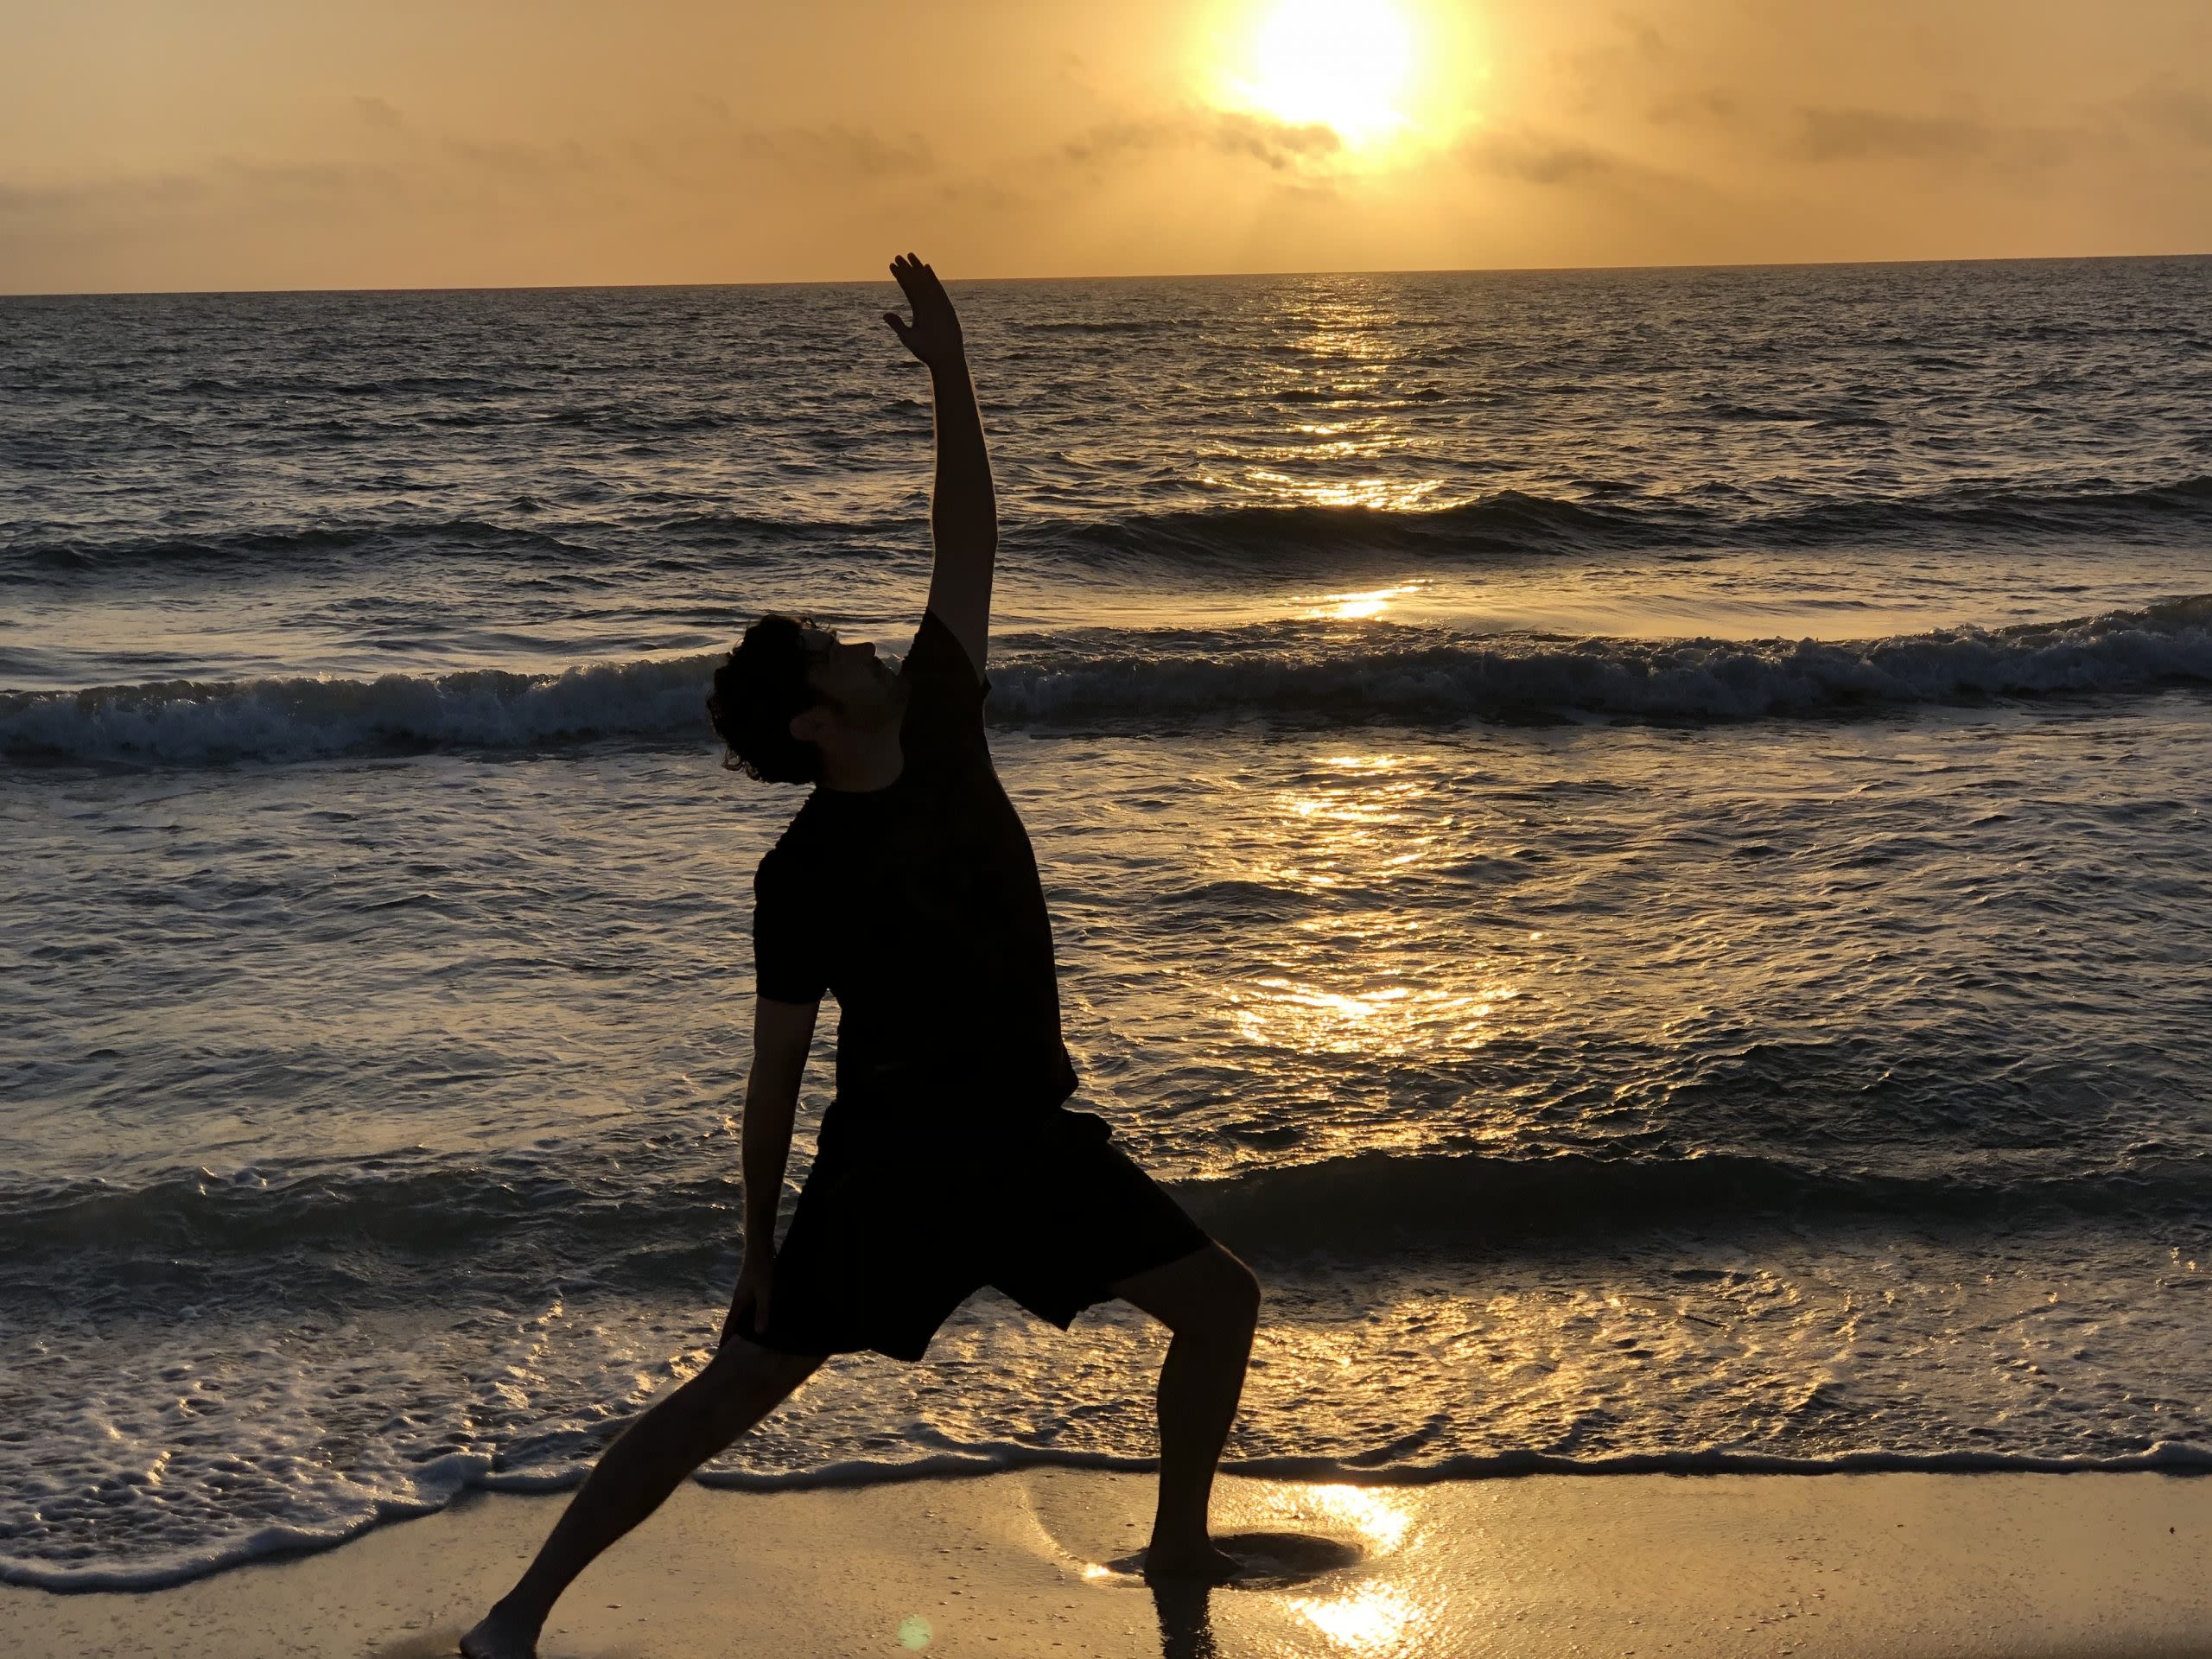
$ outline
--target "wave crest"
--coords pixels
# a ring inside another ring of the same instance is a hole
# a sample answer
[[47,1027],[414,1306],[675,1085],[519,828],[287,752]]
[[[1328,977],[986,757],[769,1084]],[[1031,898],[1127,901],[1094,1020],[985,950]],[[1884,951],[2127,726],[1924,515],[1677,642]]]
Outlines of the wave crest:
[[1642,719],[1730,720],[1818,713],[1864,705],[1950,702],[1993,696],[2139,690],[2171,681],[2212,682],[2212,596],[2198,596],[2089,619],[1987,630],[1964,628],[1864,642],[1497,639],[1331,657],[1260,651],[1197,658],[1130,653],[1075,662],[1014,665],[993,674],[992,715],[1001,721],[1041,724],[1110,718],[1262,714],[1436,719],[1554,713],[1590,713]]
[[703,706],[713,656],[575,667],[551,676],[480,669],[434,677],[391,674],[372,679],[280,677],[222,683],[164,681],[62,693],[0,693],[0,754],[46,760],[200,765],[243,760],[302,760],[367,751],[442,747],[521,748],[609,735],[645,735],[706,727]]
[[[2060,692],[2137,692],[2177,681],[2212,682],[2212,594],[2099,616],[1996,628],[1959,628],[1842,645],[1802,639],[1566,639],[1507,635],[1466,639],[1376,626],[1340,647],[1265,625],[1209,636],[1135,635],[1140,648],[1065,648],[1004,663],[991,674],[991,719],[1003,727],[1211,719],[1471,719],[1555,714],[1704,722]],[[574,667],[556,676],[481,671],[359,679],[169,680],[72,692],[0,692],[0,753],[23,761],[203,766],[437,747],[532,747],[614,736],[707,736],[705,699],[715,654]]]
[[[1566,1235],[1613,1236],[1731,1220],[1970,1222],[2033,1214],[2092,1220],[2199,1210],[2212,1199],[2212,1160],[2185,1154],[2139,1154],[2097,1171],[2055,1171],[2030,1156],[1988,1156],[1939,1172],[1836,1169],[1781,1156],[1720,1152],[1654,1158],[1563,1151],[1511,1157],[1475,1153],[1420,1157],[1375,1151],[1172,1185],[1195,1217],[1236,1248],[1276,1259],[1324,1254],[1351,1258],[1505,1246]],[[0,1192],[0,1267],[34,1275],[89,1256],[153,1265],[189,1260],[206,1270],[224,1261],[257,1273],[276,1255],[353,1273],[364,1249],[397,1260],[482,1254],[502,1243],[524,1247],[541,1261],[655,1276],[691,1271],[734,1236],[741,1192],[733,1173],[575,1159],[516,1158],[492,1168],[444,1164],[419,1154],[397,1154],[344,1166],[321,1162],[174,1173],[134,1185],[84,1179]]]
[[[1267,626],[1206,636],[1193,651],[1184,636],[1135,636],[1137,649],[1061,649],[996,666],[988,714],[997,724],[1037,727],[1117,721],[1171,721],[1213,717],[1424,721],[1592,714],[1630,719],[1733,720],[2053,693],[2136,692],[2173,683],[2212,683],[2212,594],[2083,619],[1986,630],[1968,627],[1865,642],[1566,639],[1527,636],[1442,639],[1379,626],[1325,649]],[[67,693],[0,693],[0,753],[23,760],[194,766],[242,760],[299,760],[367,751],[445,747],[512,749],[611,737],[708,736],[703,707],[714,654],[578,667],[547,676],[481,669],[434,677],[393,674],[371,680],[284,677],[226,683],[165,681]]]

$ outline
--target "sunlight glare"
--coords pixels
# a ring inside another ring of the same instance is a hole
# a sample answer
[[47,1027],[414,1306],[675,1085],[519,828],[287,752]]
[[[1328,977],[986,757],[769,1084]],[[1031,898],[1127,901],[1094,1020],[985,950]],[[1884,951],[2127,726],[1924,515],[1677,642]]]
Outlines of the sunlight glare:
[[1419,584],[1400,584],[1382,588],[1326,595],[1325,607],[1306,613],[1316,620],[1371,620],[1382,615],[1390,602],[1416,590]]
[[1406,1506],[1390,1494],[1344,1484],[1313,1486],[1304,1496],[1315,1514],[1356,1529],[1371,1551],[1386,1554],[1402,1544],[1413,1522]]
[[1276,0],[1262,18],[1249,41],[1247,74],[1230,82],[1240,100],[1260,113],[1292,124],[1321,124],[1330,127],[1348,144],[1363,146],[1407,125],[1403,105],[1411,86],[1416,60],[1414,31],[1403,9],[1391,0]]
[[1292,1599],[1289,1604],[1332,1643],[1357,1653],[1378,1653],[1396,1648],[1424,1622],[1422,1609],[1399,1590],[1388,1586],[1375,1586],[1333,1599]]

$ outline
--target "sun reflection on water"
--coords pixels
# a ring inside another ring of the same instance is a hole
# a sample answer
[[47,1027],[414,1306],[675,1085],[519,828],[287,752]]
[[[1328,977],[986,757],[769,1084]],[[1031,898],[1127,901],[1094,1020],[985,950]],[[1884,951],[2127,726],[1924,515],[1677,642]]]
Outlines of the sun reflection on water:
[[1372,1554],[1389,1553],[1402,1542],[1413,1522],[1408,1507],[1393,1494],[1370,1488],[1340,1484],[1306,1487],[1299,1495],[1301,1507],[1307,1514],[1346,1526],[1357,1533]]
[[[1408,583],[1367,590],[1324,595],[1320,607],[1304,613],[1306,620],[1367,620],[1382,615],[1392,601],[1418,592],[1421,584]],[[1347,764],[1358,765],[1355,759]]]
[[1222,989],[1219,1001],[1243,1042],[1276,1052],[1392,1056],[1480,1048],[1490,1040],[1494,1011],[1522,994],[1488,957],[1459,954],[1440,962],[1427,947],[1437,926],[1431,919],[1370,900],[1391,883],[1421,880],[1449,845],[1449,827],[1431,824],[1425,804],[1433,781],[1396,753],[1354,753],[1316,757],[1317,777],[1275,796],[1276,817],[1249,870],[1267,886],[1323,896],[1328,906],[1290,923],[1273,958]]
[[1289,1605],[1334,1644],[1355,1653],[1378,1653],[1395,1649],[1416,1633],[1426,1620],[1425,1609],[1395,1586],[1376,1585],[1335,1598],[1293,1598]]
[[1303,479],[1279,471],[1255,469],[1247,475],[1254,483],[1265,487],[1274,499],[1274,505],[1284,506],[1361,507],[1384,512],[1407,512],[1429,505],[1443,483],[1441,480],[1395,478],[1375,476],[1325,480]]
[[[1344,1484],[1281,1486],[1268,1497],[1269,1522],[1303,1532],[1312,1530],[1356,1538],[1364,1556],[1390,1555],[1405,1543],[1414,1526],[1414,1510],[1402,1497],[1388,1491]],[[1335,1647],[1357,1655],[1395,1651],[1433,1621],[1430,1610],[1399,1586],[1367,1581],[1348,1586],[1341,1593],[1289,1596],[1286,1605]]]

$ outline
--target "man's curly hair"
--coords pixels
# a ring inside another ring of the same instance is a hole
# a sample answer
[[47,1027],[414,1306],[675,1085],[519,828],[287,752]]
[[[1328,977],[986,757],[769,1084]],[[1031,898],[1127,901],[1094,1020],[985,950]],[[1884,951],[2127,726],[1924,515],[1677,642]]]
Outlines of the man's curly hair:
[[809,785],[818,779],[821,758],[817,745],[792,737],[788,726],[796,715],[828,700],[806,678],[810,662],[803,631],[816,626],[810,620],[772,613],[756,621],[715,671],[707,709],[711,723],[726,745],[723,765],[763,781]]

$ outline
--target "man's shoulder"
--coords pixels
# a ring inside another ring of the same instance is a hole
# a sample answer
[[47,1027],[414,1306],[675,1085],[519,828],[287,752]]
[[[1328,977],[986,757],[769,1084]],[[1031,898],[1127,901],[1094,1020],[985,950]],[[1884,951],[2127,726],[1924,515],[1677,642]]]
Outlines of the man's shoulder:
[[900,677],[910,690],[909,723],[918,712],[926,723],[946,718],[976,720],[989,688],[968,652],[935,611],[926,611],[900,669]]
[[820,851],[823,829],[822,815],[816,810],[816,798],[811,795],[772,846],[762,855],[756,868],[754,880],[756,891],[765,887],[785,885],[807,879]]
[[973,771],[979,761],[988,767],[988,757],[983,730],[982,705],[988,689],[964,648],[934,611],[926,612],[900,672],[910,693],[900,735],[907,762],[922,779],[936,779]]
[[983,679],[967,648],[934,609],[926,609],[918,626],[901,671],[913,677],[925,677],[956,685],[980,689]]

